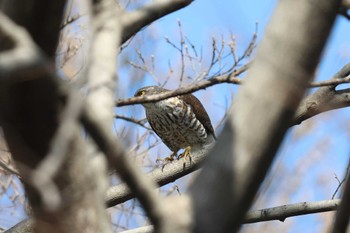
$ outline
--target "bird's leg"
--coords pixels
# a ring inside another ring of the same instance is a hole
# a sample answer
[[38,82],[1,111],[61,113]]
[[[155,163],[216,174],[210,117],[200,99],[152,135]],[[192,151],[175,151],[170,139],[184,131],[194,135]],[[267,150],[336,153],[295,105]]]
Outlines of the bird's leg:
[[192,162],[191,151],[190,153],[191,149],[191,146],[187,146],[184,151],[183,153],[178,156],[178,159],[183,158],[185,164],[185,162],[187,157],[189,158],[190,163]]

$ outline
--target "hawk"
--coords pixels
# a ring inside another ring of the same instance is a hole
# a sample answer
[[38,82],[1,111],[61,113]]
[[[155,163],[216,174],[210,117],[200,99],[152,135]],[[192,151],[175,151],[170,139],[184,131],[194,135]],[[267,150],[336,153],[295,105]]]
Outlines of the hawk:
[[[181,157],[190,157],[190,153],[191,147],[198,146],[202,146],[213,142],[216,138],[209,116],[201,103],[194,95],[190,94],[179,96],[169,98],[155,102],[142,104],[145,109],[148,122],[154,131],[161,139],[164,143],[173,153],[166,160],[172,161],[180,149],[185,149],[185,150]],[[135,97],[140,96],[148,96],[163,93],[170,90],[157,86],[148,86],[140,89],[135,93]]]

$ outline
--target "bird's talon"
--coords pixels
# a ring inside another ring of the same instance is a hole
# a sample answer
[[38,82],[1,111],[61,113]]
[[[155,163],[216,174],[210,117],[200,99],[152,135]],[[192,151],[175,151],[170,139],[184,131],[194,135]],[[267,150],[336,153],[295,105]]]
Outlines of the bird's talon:
[[175,160],[173,159],[176,157],[176,153],[172,153],[171,155],[163,159],[159,158],[156,159],[156,161],[157,165],[161,165],[162,167],[162,172],[165,166]]
[[186,158],[189,158],[190,164],[192,161],[191,153],[190,152],[191,148],[192,147],[188,146],[183,153],[179,155],[177,159],[179,160],[181,158],[183,159],[184,165],[185,167],[186,163]]

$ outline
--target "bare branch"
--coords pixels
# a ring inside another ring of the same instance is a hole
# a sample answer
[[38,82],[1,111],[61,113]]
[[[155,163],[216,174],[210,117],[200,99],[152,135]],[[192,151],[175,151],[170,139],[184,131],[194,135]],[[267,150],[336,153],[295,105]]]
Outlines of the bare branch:
[[277,220],[284,222],[286,218],[291,217],[310,214],[319,213],[330,211],[333,211],[337,209],[340,203],[340,199],[333,200],[329,200],[313,202],[304,202],[280,206],[253,211],[248,212],[245,218],[244,223],[253,223],[266,221]]
[[[192,158],[191,162],[187,161],[179,160],[175,160],[168,164],[163,167],[158,168],[147,174],[146,176],[158,184],[158,186],[162,186],[172,182],[200,168],[201,163],[202,163],[211,147],[204,147],[202,150],[195,150],[191,151]],[[107,206],[110,207],[124,202],[134,197],[136,194],[131,193],[125,184],[121,184],[109,188],[107,192],[106,199]]]
[[348,83],[350,82],[350,78],[349,76],[341,79],[334,79],[323,81],[318,82],[314,82],[309,85],[309,87],[317,87],[332,86],[342,84]]
[[[300,123],[304,120],[323,112],[335,109],[349,106],[350,102],[348,97],[349,91],[348,89],[337,91],[336,92],[335,87],[340,84],[349,83],[350,79],[348,76],[350,73],[350,64],[343,67],[336,75],[327,81],[315,82],[309,84],[309,87],[326,87],[327,89],[320,88],[317,92],[305,98],[302,103],[297,112],[296,117],[299,120],[294,124]],[[146,97],[135,97],[127,99],[120,99],[115,102],[117,107],[125,106],[150,102],[153,102],[171,97],[191,93],[221,83],[225,83],[242,84],[243,82],[238,76],[248,70],[252,63],[249,63],[227,75],[217,76],[201,82],[169,92]],[[312,108],[304,106],[305,105],[312,105]],[[317,97],[317,104],[313,99]],[[327,93],[321,93],[326,90]]]
[[[350,89],[336,90],[336,86],[339,84],[334,83],[329,86],[322,87],[312,94],[304,98],[295,114],[294,124],[298,124],[305,120],[323,112],[340,108],[350,106],[350,99],[349,97],[350,93]],[[339,80],[344,78],[350,75],[350,63],[346,65],[329,80],[329,84],[333,80]]]
[[341,181],[336,177],[336,179],[337,179],[339,183],[338,186],[332,196],[332,200],[333,198],[334,200],[335,196],[343,184],[346,180],[350,173],[349,174],[350,170],[350,159],[348,165],[349,166],[347,166],[344,177]]
[[189,5],[193,0],[157,0],[142,8],[131,12],[125,13],[122,17],[122,35],[121,44],[125,43],[129,39],[138,32],[144,27],[158,19],[164,16],[173,12]]
[[248,68],[250,64],[246,64],[239,69],[234,71],[228,75],[218,76],[214,78],[199,82],[199,83],[187,86],[187,87],[180,88],[176,90],[167,92],[165,93],[155,95],[143,97],[135,97],[127,99],[121,100],[117,100],[116,102],[116,106],[120,107],[121,106],[131,105],[150,102],[153,102],[172,97],[180,95],[188,94],[214,85],[220,83],[240,83],[241,81],[237,76],[246,71]]
[[[244,224],[278,220],[284,222],[286,218],[291,217],[304,215],[332,211],[337,210],[341,200],[337,200],[329,200],[313,202],[304,202],[292,204],[257,210],[249,211],[246,216],[243,222]],[[143,227],[137,228],[130,230],[121,232],[124,233],[153,233],[153,226],[145,226]]]
[[143,122],[143,120],[138,120],[134,118],[130,117],[128,117],[120,115],[115,115],[115,118],[125,120],[125,121],[133,123],[138,125],[148,130],[151,130],[151,128],[146,126]]

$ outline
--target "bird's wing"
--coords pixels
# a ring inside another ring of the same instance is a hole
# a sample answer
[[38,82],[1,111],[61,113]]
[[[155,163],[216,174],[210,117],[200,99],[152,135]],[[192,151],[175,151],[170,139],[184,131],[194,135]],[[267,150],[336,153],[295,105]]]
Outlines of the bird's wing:
[[202,124],[208,132],[212,134],[216,141],[216,138],[215,133],[208,114],[205,109],[201,102],[193,95],[191,94],[186,94],[188,95],[179,96],[179,98],[180,98],[188,104],[190,105],[196,117]]

